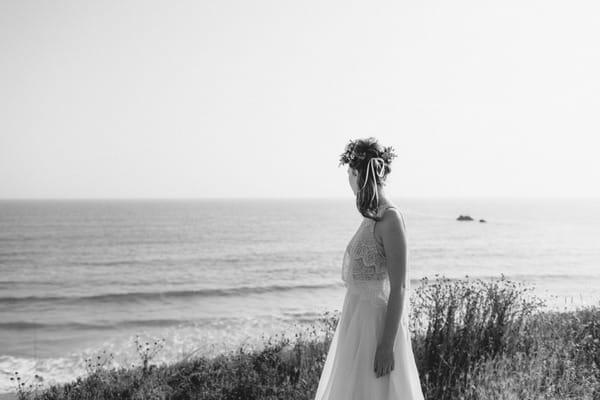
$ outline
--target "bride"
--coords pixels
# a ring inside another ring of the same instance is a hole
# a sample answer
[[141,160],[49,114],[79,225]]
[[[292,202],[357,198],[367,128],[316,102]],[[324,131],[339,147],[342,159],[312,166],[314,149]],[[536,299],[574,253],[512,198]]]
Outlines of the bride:
[[387,176],[391,171],[390,163],[395,156],[393,147],[382,147],[374,137],[351,141],[340,158],[340,165],[348,164],[349,183],[356,197],[356,207],[364,217],[356,232],[347,245],[342,262],[342,279],[347,288],[341,313],[320,378],[315,400],[381,400],[385,399],[408,400],[420,400],[424,399],[414,358],[408,326],[408,293],[410,280],[407,271],[407,250],[404,219],[400,212],[387,197],[383,188]]

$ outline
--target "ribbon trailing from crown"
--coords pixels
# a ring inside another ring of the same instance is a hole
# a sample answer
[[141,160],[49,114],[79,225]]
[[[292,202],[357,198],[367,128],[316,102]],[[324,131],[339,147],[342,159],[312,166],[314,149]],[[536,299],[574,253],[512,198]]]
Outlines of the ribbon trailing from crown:
[[[364,182],[361,190],[365,188],[369,177],[369,171],[371,171],[373,182],[377,182],[376,176],[383,178],[385,173],[384,162],[383,158],[377,157],[372,157],[368,162],[365,174]],[[374,167],[375,162],[378,162],[379,166],[378,168]],[[377,169],[377,173],[376,170]]]

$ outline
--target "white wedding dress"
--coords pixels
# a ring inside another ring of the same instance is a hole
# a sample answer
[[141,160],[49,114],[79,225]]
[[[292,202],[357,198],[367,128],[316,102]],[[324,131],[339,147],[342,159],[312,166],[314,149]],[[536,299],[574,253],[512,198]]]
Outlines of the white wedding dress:
[[[317,389],[315,400],[424,400],[419,377],[414,358],[408,326],[409,301],[408,296],[410,279],[406,273],[406,295],[394,346],[394,369],[387,375],[377,378],[374,371],[374,359],[378,341],[382,336],[390,288],[384,249],[376,242],[374,234],[375,221],[365,217],[358,229],[348,244],[343,258],[342,279],[347,289],[340,318],[331,343]],[[383,215],[384,210],[377,215]]]

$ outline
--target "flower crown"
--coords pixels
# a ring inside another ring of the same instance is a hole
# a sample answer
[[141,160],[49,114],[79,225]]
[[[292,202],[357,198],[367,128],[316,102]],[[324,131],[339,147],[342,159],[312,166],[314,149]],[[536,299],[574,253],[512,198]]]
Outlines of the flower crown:
[[[356,147],[358,143],[358,140],[351,140],[346,146],[345,151],[340,156],[340,161],[338,167],[344,164],[349,164],[357,160],[363,160],[367,158],[366,152],[362,151],[363,152],[356,151]],[[383,159],[386,164],[390,164],[395,157],[397,157],[392,146],[384,147],[383,153],[382,151],[379,156]]]

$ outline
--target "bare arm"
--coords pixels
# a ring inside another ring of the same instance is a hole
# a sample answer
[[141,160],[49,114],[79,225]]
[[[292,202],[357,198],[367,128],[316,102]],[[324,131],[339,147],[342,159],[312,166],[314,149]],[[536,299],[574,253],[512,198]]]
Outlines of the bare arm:
[[406,278],[407,255],[406,246],[406,239],[403,225],[399,215],[392,211],[386,218],[382,220],[382,233],[383,241],[387,262],[387,266],[390,282],[390,293],[388,301],[384,330],[380,345],[393,347],[404,303],[406,292],[405,282]]

